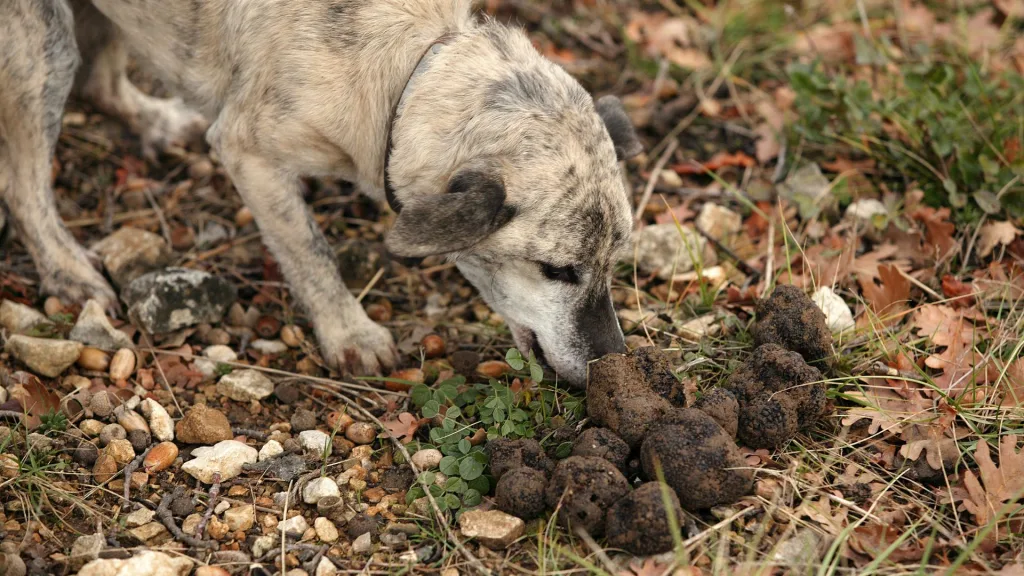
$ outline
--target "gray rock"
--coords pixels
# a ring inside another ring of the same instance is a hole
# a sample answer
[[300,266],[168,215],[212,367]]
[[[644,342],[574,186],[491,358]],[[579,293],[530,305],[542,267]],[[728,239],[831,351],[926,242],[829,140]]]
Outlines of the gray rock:
[[256,462],[258,453],[256,449],[234,440],[224,440],[211,447],[202,447],[194,449],[191,454],[196,457],[182,465],[182,470],[203,482],[209,484],[213,482],[214,474],[219,474],[222,482],[238,476],[242,471],[244,465]]
[[288,346],[281,340],[275,340],[255,339],[248,346],[264,355],[282,354],[288,350]]
[[82,536],[76,539],[72,546],[68,561],[71,571],[76,571],[89,562],[98,558],[100,553],[104,550],[106,541],[102,533],[97,534]]
[[187,576],[192,570],[194,563],[189,557],[180,555],[170,556],[161,552],[145,550],[126,560],[114,558],[93,560],[83,567],[77,576]]
[[352,544],[352,551],[357,554],[365,554],[371,551],[373,546],[371,533],[367,532],[355,538]]
[[53,448],[54,444],[54,440],[42,434],[33,432],[27,435],[27,446],[30,451],[41,453],[47,452]]
[[77,361],[83,347],[81,343],[72,341],[37,338],[17,334],[10,337],[5,346],[5,351],[24,364],[31,370],[40,375],[52,378],[56,377]]
[[505,548],[522,535],[525,529],[524,521],[516,517],[497,510],[466,510],[459,518],[460,529],[464,537],[477,539],[483,545],[495,550]]
[[117,231],[92,245],[90,249],[101,257],[105,268],[116,286],[123,289],[135,279],[148,272],[162,268],[170,263],[172,252],[162,237],[144,230],[130,227],[122,227]]
[[304,487],[302,491],[303,499],[305,503],[315,505],[322,498],[330,496],[340,496],[340,491],[336,482],[332,478],[326,477],[321,477],[309,481]]
[[259,558],[265,555],[269,552],[277,547],[278,543],[278,538],[276,533],[261,536],[255,539],[251,548],[252,553],[255,558]]
[[32,308],[10,300],[3,300],[0,304],[0,326],[7,330],[11,334],[19,334],[28,332],[33,328],[39,325],[52,325],[52,322],[45,317],[42,313]]
[[299,433],[299,442],[303,449],[308,453],[322,457],[331,438],[326,433],[316,430],[308,430]]
[[121,296],[129,307],[129,314],[134,318],[150,333],[167,333],[200,323],[214,323],[219,321],[236,297],[235,288],[225,280],[202,271],[179,268],[170,268],[141,276],[132,281]]
[[[687,272],[693,269],[697,262],[705,266],[713,264],[713,253],[709,254],[705,251],[706,239],[693,229],[687,226],[677,227],[675,222],[644,227],[635,234],[637,266],[643,273],[657,273],[660,278],[669,279],[672,275]],[[630,251],[627,260],[632,263],[634,252]]]
[[259,371],[251,369],[235,370],[221,378],[216,387],[217,393],[236,401],[245,402],[254,400],[258,401],[271,395],[274,389],[273,382]]
[[123,332],[113,327],[108,319],[102,306],[95,300],[90,299],[85,304],[74,326],[69,334],[69,339],[94,347],[107,350],[117,350],[123,348],[132,348],[133,344],[130,338]]

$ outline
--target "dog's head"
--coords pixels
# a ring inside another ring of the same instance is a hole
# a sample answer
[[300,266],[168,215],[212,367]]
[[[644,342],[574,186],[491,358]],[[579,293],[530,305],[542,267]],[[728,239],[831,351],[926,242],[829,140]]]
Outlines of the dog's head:
[[[486,302],[507,320],[518,348],[534,351],[564,379],[578,386],[586,381],[587,362],[608,353],[625,351],[624,340],[610,298],[611,276],[619,254],[629,245],[632,223],[630,202],[617,161],[639,152],[640,146],[618,99],[610,96],[595,101],[563,70],[538,57],[532,47],[515,45],[519,51],[493,57],[490,73],[459,86],[457,53],[445,65],[447,76],[425,75],[420,84],[432,83],[430,96],[410,98],[393,156],[392,179],[403,207],[386,241],[389,251],[402,256],[450,255],[464,276],[478,288]],[[438,158],[447,169],[437,170]],[[456,106],[445,100],[460,99]]]

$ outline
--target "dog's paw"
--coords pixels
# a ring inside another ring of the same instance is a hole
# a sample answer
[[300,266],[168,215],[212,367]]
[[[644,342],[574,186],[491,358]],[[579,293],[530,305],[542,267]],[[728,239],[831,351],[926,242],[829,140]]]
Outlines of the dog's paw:
[[185,148],[189,144],[200,140],[210,125],[203,116],[190,108],[179,98],[172,99],[153,99],[147,109],[142,115],[140,133],[144,157],[155,162],[159,152],[171,152]]
[[344,374],[355,375],[378,375],[390,370],[396,365],[398,354],[392,335],[386,328],[380,326],[368,319],[350,323],[343,329],[326,330],[319,334],[320,346],[325,359],[331,367]]
[[116,293],[100,272],[93,265],[88,258],[87,253],[84,249],[80,258],[68,258],[63,260],[58,267],[47,267],[40,271],[42,292],[59,297],[64,303],[82,303],[92,298],[100,303],[105,310],[115,316],[120,312],[120,305]]

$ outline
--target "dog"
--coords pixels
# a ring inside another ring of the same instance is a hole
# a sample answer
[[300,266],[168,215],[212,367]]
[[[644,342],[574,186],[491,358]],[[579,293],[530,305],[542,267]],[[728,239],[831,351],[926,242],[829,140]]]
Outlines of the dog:
[[[593,98],[570,75],[538,53],[523,31],[474,14],[467,0],[0,0],[0,195],[14,229],[38,268],[42,291],[74,302],[92,298],[116,308],[117,295],[60,221],[50,183],[50,168],[66,99],[73,92],[138,132],[146,156],[204,134],[253,216],[265,242],[313,323],[324,359],[344,373],[379,373],[396,365],[397,353],[391,333],[372,321],[342,282],[333,254],[302,199],[300,177],[336,178],[353,182],[359,191],[387,202],[397,214],[384,246],[397,257],[447,256],[507,323],[518,349],[534,352],[566,382],[584,384],[589,360],[626,349],[610,296],[611,275],[618,254],[629,246],[633,220],[619,162],[641,151],[636,134],[616,97]],[[181,99],[158,99],[140,92],[128,79],[125,71],[129,50]]]

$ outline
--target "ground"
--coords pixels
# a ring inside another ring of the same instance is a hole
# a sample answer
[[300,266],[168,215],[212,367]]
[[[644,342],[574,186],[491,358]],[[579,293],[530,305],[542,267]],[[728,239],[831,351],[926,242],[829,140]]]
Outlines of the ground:
[[[567,393],[542,366],[514,352],[508,328],[442,258],[413,262],[390,259],[380,244],[393,216],[338,182],[309,181],[308,200],[368,314],[391,330],[402,353],[403,367],[387,377],[342,380],[322,365],[310,328],[217,160],[199,147],[144,163],[139,141],[122,126],[74,101],[68,108],[53,170],[60,211],[75,236],[87,246],[125,227],[148,231],[171,249],[159,253],[159,263],[205,271],[231,283],[238,298],[222,318],[153,338],[127,323],[114,322],[134,342],[138,356],[71,347],[79,360],[50,377],[30,369],[9,344],[0,358],[0,541],[0,575],[72,573],[88,561],[89,536],[106,561],[153,549],[243,573],[256,561],[264,572],[468,573],[737,574],[925,573],[1024,574],[1024,470],[1016,435],[1024,421],[1024,343],[1024,4],[1020,0],[773,2],[747,0],[674,2],[488,0],[480,7],[497,18],[523,25],[539,50],[564,67],[595,94],[619,94],[646,147],[624,166],[647,247],[617,268],[612,292],[630,348],[652,345],[664,350],[687,406],[725,381],[754,351],[758,305],[779,285],[794,285],[817,301],[833,334],[832,354],[816,363],[827,389],[828,415],[770,450],[738,446],[753,477],[753,490],[736,501],[670,520],[672,552],[638,558],[593,536],[564,529],[552,507],[505,540],[459,523],[465,510],[495,508],[488,440],[527,438],[540,441],[515,453],[515,464],[548,469],[572,452],[574,437],[589,424],[583,393]],[[34,338],[67,339],[82,307],[41,295],[32,262],[15,237],[0,243],[0,298],[43,311],[50,321],[27,329]],[[196,481],[192,473],[208,445],[233,438],[241,442],[216,446],[250,462],[258,450],[284,455]],[[175,441],[159,444],[153,402],[179,424]],[[637,487],[637,447],[621,472]],[[674,245],[650,231],[677,227]],[[301,532],[278,542],[282,529]]]

